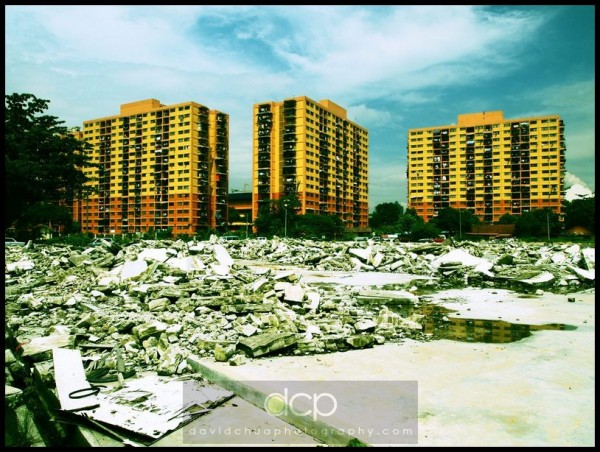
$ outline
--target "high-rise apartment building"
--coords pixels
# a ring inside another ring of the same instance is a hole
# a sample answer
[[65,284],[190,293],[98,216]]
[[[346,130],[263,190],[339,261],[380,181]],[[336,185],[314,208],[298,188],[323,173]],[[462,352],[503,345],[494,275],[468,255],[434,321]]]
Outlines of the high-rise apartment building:
[[469,210],[485,223],[497,222],[503,214],[519,215],[525,212],[548,207],[561,216],[564,193],[565,155],[564,125],[559,116],[553,115],[514,119],[504,119],[502,110],[458,115],[458,123],[453,125],[409,129],[407,145],[408,161],[407,169],[408,189],[408,207],[416,210],[417,214],[427,221],[436,216],[438,211],[446,207]]
[[346,110],[329,100],[314,101],[304,96],[299,96],[279,102],[272,101],[255,104],[253,108],[253,159],[252,168],[253,218],[257,218],[259,207],[295,192],[301,204],[297,214],[332,214],[340,217],[348,230],[359,230],[368,228],[368,163],[369,141],[368,130],[347,119]]
[[92,179],[84,196],[74,207],[75,220],[80,222],[83,231],[102,234],[144,232],[171,229],[174,235],[191,234],[204,229],[213,229],[227,222],[229,138],[229,116],[194,102],[164,105],[154,98],[121,105],[119,115],[83,121],[83,139],[92,144],[91,159],[98,167],[85,169],[85,173]]

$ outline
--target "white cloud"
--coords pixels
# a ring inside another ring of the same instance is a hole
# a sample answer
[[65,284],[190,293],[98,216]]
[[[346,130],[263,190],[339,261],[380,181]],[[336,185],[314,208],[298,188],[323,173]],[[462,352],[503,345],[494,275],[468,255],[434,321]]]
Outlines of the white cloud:
[[370,124],[376,124],[381,127],[390,125],[402,119],[398,117],[393,117],[390,111],[370,108],[363,104],[348,107],[347,112],[348,119],[359,124],[364,127],[368,128]]
[[[227,97],[237,99],[247,97],[249,84],[268,99],[304,95],[318,99],[327,98],[350,105],[365,105],[365,99],[384,97],[407,103],[421,103],[436,99],[419,91],[434,85],[463,84],[498,70],[498,64],[507,64],[511,49],[526,29],[529,34],[539,24],[539,19],[524,15],[492,16],[477,7],[466,5],[444,7],[434,6],[357,7],[353,6],[228,7],[206,6],[107,6],[17,6],[7,8],[7,62],[29,61],[78,65],[86,78],[85,65],[93,63],[111,79],[110,89],[118,93],[128,89],[140,78],[125,73],[144,74],[144,88],[159,92],[177,85],[193,94],[208,83],[221,100]],[[273,71],[259,59],[251,60],[243,46],[250,38],[268,48],[287,66],[287,70]],[[223,28],[231,24],[231,40],[219,40],[202,31],[204,23],[209,19]],[[129,65],[119,72],[124,85],[120,86],[118,77],[107,71],[116,63]],[[517,67],[518,63],[512,62],[504,70]],[[40,42],[49,43],[40,49]]]
[[[171,6],[156,7],[107,5],[46,6],[28,6],[8,7],[7,11],[18,24],[8,27],[7,34],[12,38],[6,41],[10,59],[19,58],[41,63],[61,60],[66,61],[123,63],[172,68],[187,71],[208,71],[225,73],[242,71],[243,66],[221,54],[207,42],[199,42],[189,33],[203,7]],[[34,37],[38,40],[41,35],[52,45],[41,45],[32,42]],[[33,38],[28,38],[30,31]]]
[[591,191],[590,189],[584,181],[575,175],[569,172],[565,172],[565,187],[569,188],[573,186],[574,185],[580,185],[584,188]]
[[[324,86],[330,92],[345,92],[368,85],[371,95],[385,95],[391,83],[396,81],[395,92],[401,93],[434,84],[467,83],[473,79],[497,71],[501,64],[505,70],[514,69],[520,65],[511,59],[513,45],[527,33],[531,33],[540,23],[539,18],[524,15],[496,16],[481,13],[478,7],[461,5],[448,7],[399,6],[392,8],[319,7],[315,8],[293,8],[278,11],[282,15],[286,14],[293,27],[291,31],[297,41],[291,46],[289,40],[269,40],[275,52],[319,86]],[[364,94],[360,89],[354,97],[359,98]],[[460,62],[460,70],[456,70],[456,64]]]

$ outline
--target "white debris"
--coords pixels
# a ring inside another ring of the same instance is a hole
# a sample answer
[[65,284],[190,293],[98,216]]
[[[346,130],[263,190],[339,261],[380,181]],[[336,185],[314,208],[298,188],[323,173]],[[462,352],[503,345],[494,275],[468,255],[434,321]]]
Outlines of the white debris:
[[534,277],[528,279],[520,280],[522,282],[530,284],[539,284],[548,282],[554,279],[554,275],[551,273],[547,271],[541,273]]
[[261,288],[259,287],[261,287],[268,282],[268,279],[263,277],[261,277],[259,278],[251,284],[250,288],[252,292],[255,292]]
[[384,258],[384,256],[382,253],[378,252],[372,257],[371,261],[371,265],[372,264],[374,268],[378,268],[381,264]]
[[591,270],[595,268],[595,248],[586,248],[582,250],[583,257],[588,268],[588,270]]
[[212,263],[211,262],[210,267],[212,270],[216,275],[225,276],[229,274],[230,272],[230,267],[227,265]]
[[304,297],[304,289],[300,285],[296,284],[290,284],[285,288],[284,293],[284,300],[290,302],[299,303],[303,301]]
[[443,265],[455,264],[472,267],[479,267],[479,266],[491,268],[493,264],[487,260],[473,256],[461,248],[451,250],[451,251],[439,257],[435,257],[431,264],[436,269]]
[[377,325],[376,322],[371,319],[365,319],[359,321],[354,324],[355,329],[358,331],[365,331],[374,329]]
[[149,260],[154,260],[160,262],[165,262],[169,257],[168,253],[166,248],[144,248],[138,255],[138,259]]
[[204,270],[206,267],[202,260],[196,256],[189,256],[185,257],[177,257],[169,259],[166,263],[169,267],[179,269],[186,272],[190,272]]
[[569,268],[574,272],[586,279],[593,280],[595,280],[595,269],[587,270],[583,269],[573,266],[569,265],[568,268]]
[[16,261],[18,262],[8,263],[6,265],[6,270],[9,272],[13,272],[17,270],[24,271],[32,270],[32,269],[36,267],[33,261]]
[[234,264],[234,260],[233,260],[228,252],[223,245],[216,243],[213,246],[213,251],[217,260],[221,265],[230,267]]
[[148,265],[144,259],[139,259],[135,261],[127,261],[124,263],[120,272],[120,277],[122,281],[140,276],[141,274],[145,272],[148,267]]
[[257,332],[257,327],[251,324],[245,324],[240,327],[240,331],[243,335],[247,337],[251,336]]
[[306,293],[306,296],[309,302],[309,308],[311,312],[315,313],[317,310],[319,305],[320,299],[320,295],[318,292],[310,291]]
[[552,262],[555,264],[562,264],[566,262],[567,260],[567,255],[561,252],[560,252],[553,254],[551,257]]
[[348,253],[359,258],[360,259],[364,262],[368,262],[371,255],[372,250],[371,246],[364,248],[349,248]]

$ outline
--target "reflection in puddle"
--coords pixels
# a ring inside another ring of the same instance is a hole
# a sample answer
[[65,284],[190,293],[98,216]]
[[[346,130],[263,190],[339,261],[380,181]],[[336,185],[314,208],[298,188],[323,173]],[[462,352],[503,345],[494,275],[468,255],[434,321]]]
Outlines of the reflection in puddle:
[[410,316],[415,313],[425,316],[419,321],[423,326],[423,332],[437,339],[447,339],[471,342],[504,343],[517,341],[531,335],[533,331],[546,330],[575,330],[577,326],[555,323],[536,325],[532,325],[520,323],[512,323],[501,320],[460,318],[447,316],[456,311],[437,305],[425,305],[417,307],[406,305],[397,305],[395,311],[404,317]]

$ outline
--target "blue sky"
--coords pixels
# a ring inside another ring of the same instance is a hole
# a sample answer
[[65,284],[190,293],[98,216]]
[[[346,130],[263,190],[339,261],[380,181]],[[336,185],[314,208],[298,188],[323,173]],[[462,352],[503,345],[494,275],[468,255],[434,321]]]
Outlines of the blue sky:
[[48,113],[58,117],[68,126],[81,126],[84,120],[118,114],[121,104],[154,97],[164,104],[194,101],[230,115],[230,190],[251,187],[252,104],[304,95],[314,100],[329,99],[348,110],[348,118],[367,128],[370,135],[370,210],[382,202],[407,202],[406,141],[408,129],[457,123],[457,114],[501,110],[508,119],[558,113],[565,122],[567,186],[578,183],[595,192],[595,5],[552,6],[416,5],[375,6],[357,5],[327,6],[122,6],[114,5],[84,6],[6,5],[5,10],[5,93],[29,93],[50,101]]

